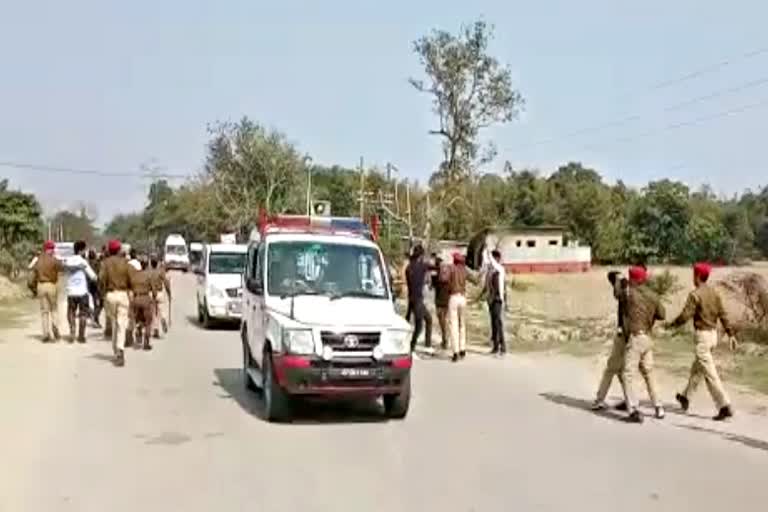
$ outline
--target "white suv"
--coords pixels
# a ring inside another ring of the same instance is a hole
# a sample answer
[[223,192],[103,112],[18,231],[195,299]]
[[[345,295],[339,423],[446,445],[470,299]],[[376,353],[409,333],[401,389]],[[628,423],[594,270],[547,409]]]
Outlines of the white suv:
[[263,388],[266,417],[271,421],[288,420],[291,415],[291,403],[297,395],[332,396],[356,394],[383,398],[385,412],[392,418],[405,418],[409,408],[411,359],[410,346],[410,325],[395,312],[384,259],[378,247],[365,233],[350,229],[351,219],[342,219],[343,230],[317,229],[315,222],[339,222],[331,219],[307,218],[307,226],[301,227],[301,218],[284,216],[273,222],[279,224],[263,228],[260,240],[249,245],[244,276],[244,309],[241,327],[244,379],[248,389]]
[[197,277],[197,309],[199,322],[206,328],[210,327],[213,322],[219,320],[239,321],[241,317],[242,295],[242,274],[244,270],[247,249],[247,245],[241,244],[213,244],[205,246],[200,264],[195,270]]

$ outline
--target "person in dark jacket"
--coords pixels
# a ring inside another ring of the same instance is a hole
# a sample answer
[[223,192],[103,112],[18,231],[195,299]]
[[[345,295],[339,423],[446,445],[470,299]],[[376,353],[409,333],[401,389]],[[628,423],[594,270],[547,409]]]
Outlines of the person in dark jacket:
[[430,266],[423,258],[424,254],[424,250],[422,246],[418,244],[414,249],[410,262],[406,270],[406,277],[408,292],[408,301],[411,306],[414,317],[414,329],[411,341],[411,351],[415,350],[416,343],[424,325],[426,326],[425,333],[425,346],[428,352],[432,350],[431,343],[432,317],[424,302],[424,288],[426,284],[426,280],[431,270]]
[[506,301],[505,271],[501,263],[501,253],[497,250],[493,250],[490,254],[488,271],[487,271],[484,291],[488,305],[491,322],[491,337],[492,347],[491,354],[502,356],[506,353],[506,345],[504,337],[503,316],[503,312]]
[[448,350],[449,329],[448,322],[448,304],[450,296],[450,292],[448,286],[439,279],[439,273],[444,261],[434,253],[433,258],[434,269],[431,275],[431,286],[434,292],[434,299],[437,317],[441,335],[441,350]]
[[[628,285],[628,280],[617,271],[610,271],[607,276],[612,289],[613,295],[617,302],[617,330],[613,340],[612,349],[607,361],[592,408],[594,411],[606,409],[605,399],[615,376],[619,379],[623,391],[624,387],[623,373],[624,355],[627,342],[627,332],[624,327],[626,310],[626,304]],[[626,410],[626,402],[622,401],[614,407],[618,410]]]

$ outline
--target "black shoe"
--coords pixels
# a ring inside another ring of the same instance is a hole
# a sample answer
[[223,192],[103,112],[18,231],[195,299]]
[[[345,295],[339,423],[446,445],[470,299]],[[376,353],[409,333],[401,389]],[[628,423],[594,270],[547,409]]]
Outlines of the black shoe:
[[122,367],[125,365],[125,361],[124,352],[121,350],[116,354],[114,363],[116,367]]
[[638,410],[633,410],[629,415],[625,420],[625,421],[629,423],[642,424],[644,420],[643,416],[640,414]]
[[459,356],[462,360],[463,359],[466,357],[466,351],[461,351],[459,352]]
[[147,351],[152,350],[152,348],[151,344],[147,342],[143,344],[143,350]]
[[455,363],[459,361],[459,354],[455,353],[452,356],[451,360]]
[[627,405],[625,401],[622,401],[615,405],[613,408],[618,411],[627,411]]
[[52,338],[49,336],[44,336],[41,341],[46,344],[52,342]]
[[721,408],[718,413],[713,419],[715,421],[723,421],[729,418],[733,417],[733,412],[729,404]]
[[689,400],[686,396],[679,393],[677,394],[676,395],[676,399],[679,403],[683,411],[686,412],[688,411],[690,405]]
[[495,347],[491,349],[489,353],[491,355],[495,355],[499,352],[497,348],[496,349]]

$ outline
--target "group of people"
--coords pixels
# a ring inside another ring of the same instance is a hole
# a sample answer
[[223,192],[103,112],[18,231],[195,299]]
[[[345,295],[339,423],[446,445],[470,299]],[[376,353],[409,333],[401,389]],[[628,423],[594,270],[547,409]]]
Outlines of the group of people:
[[60,274],[66,275],[67,315],[69,326],[69,342],[86,343],[86,321],[90,316],[98,328],[102,309],[106,312],[104,335],[113,342],[114,361],[116,366],[125,366],[125,348],[131,346],[151,350],[150,337],[160,338],[160,330],[167,333],[170,317],[165,314],[166,307],[170,304],[171,292],[170,282],[156,255],[138,257],[132,248],[127,255],[118,240],[111,240],[98,256],[94,250],[89,250],[86,258],[86,243],[82,241],[75,242],[73,255],[61,260],[54,256],[55,243],[46,240],[43,250],[30,265],[30,288],[39,299],[42,323],[43,342],[47,343],[60,340],[61,336],[58,324],[58,283]]
[[[600,382],[593,410],[604,410],[607,406],[605,400],[614,377],[618,377],[625,399],[614,407],[628,412],[627,421],[635,423],[643,423],[643,417],[639,410],[636,389],[637,373],[643,377],[657,419],[664,419],[665,413],[654,371],[654,342],[652,332],[655,323],[666,321],[665,310],[658,295],[647,286],[648,272],[644,266],[634,266],[629,269],[627,278],[623,278],[616,272],[609,273],[608,277],[618,304],[618,325],[611,352]],[[685,390],[676,394],[676,399],[684,412],[688,410],[691,396],[704,379],[718,412],[713,419],[719,422],[734,416],[730,400],[724,389],[715,364],[712,352],[718,342],[718,322],[722,325],[732,344],[735,343],[734,332],[723,305],[722,299],[716,289],[707,283],[712,269],[707,263],[698,263],[693,266],[693,277],[694,289],[689,295],[682,311],[674,320],[665,322],[664,326],[669,329],[681,327],[693,319],[694,333],[694,360]]]
[[436,254],[432,254],[430,260],[426,260],[424,248],[418,244],[408,255],[409,261],[405,269],[405,279],[408,297],[407,320],[414,319],[414,328],[411,341],[411,351],[415,351],[418,339],[423,331],[425,335],[424,344],[426,353],[435,353],[432,344],[432,316],[425,302],[424,290],[427,286],[434,291],[434,302],[442,339],[441,350],[447,350],[450,341],[453,363],[466,357],[466,330],[467,284],[468,280],[477,280],[481,275],[484,279],[483,293],[488,306],[491,324],[491,353],[502,357],[506,352],[503,323],[503,312],[506,302],[505,269],[500,263],[501,255],[497,250],[484,253],[486,265],[483,272],[475,273],[467,268],[464,255],[457,253],[452,254],[452,263],[445,262]]

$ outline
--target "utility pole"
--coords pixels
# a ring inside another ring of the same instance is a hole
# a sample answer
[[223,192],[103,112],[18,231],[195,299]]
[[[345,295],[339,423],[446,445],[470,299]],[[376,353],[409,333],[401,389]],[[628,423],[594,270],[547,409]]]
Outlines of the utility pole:
[[412,218],[411,214],[410,191],[410,186],[406,181],[406,202],[408,223],[409,233],[409,247],[413,242],[413,237]]
[[360,158],[360,219],[364,221],[365,217],[365,181],[364,164],[364,160],[362,156]]
[[307,156],[305,159],[305,165],[307,169],[307,179],[306,202],[306,214],[310,217],[312,213],[311,202],[312,172],[312,168],[311,166],[312,158]]

